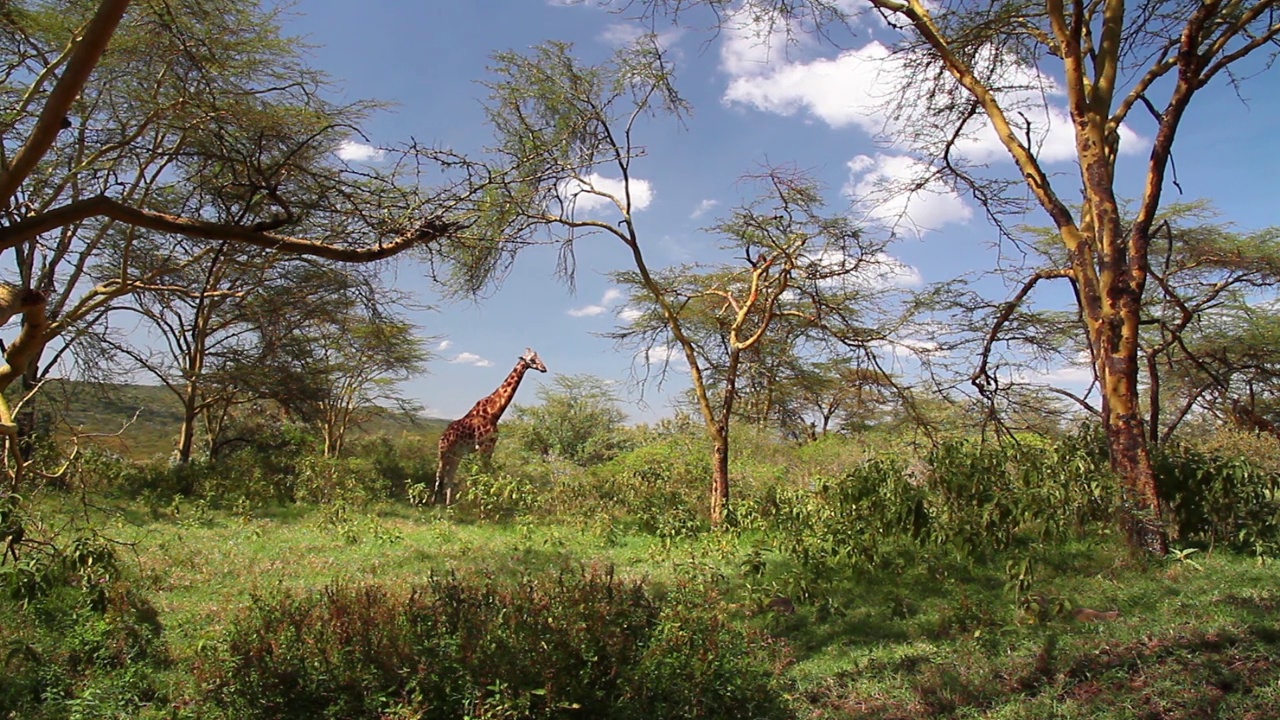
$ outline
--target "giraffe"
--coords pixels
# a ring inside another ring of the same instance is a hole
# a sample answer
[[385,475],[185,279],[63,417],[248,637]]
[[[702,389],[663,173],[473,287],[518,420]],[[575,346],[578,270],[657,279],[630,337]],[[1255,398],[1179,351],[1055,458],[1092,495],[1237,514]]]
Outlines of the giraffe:
[[439,463],[433,495],[434,502],[449,505],[452,500],[454,475],[462,458],[473,451],[479,453],[486,460],[491,457],[497,438],[497,422],[513,398],[526,371],[532,368],[544,373],[548,371],[535,351],[528,347],[525,352],[519,359],[515,367],[500,386],[492,393],[479,401],[461,418],[451,423],[444,432],[439,443]]

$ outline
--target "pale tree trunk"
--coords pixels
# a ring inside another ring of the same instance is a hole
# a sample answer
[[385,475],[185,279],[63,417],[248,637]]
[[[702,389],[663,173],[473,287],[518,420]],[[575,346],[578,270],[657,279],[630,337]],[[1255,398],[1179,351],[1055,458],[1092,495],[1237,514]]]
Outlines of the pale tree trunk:
[[[1094,341],[1094,351],[1099,359],[1096,366],[1102,392],[1102,416],[1112,470],[1121,478],[1123,498],[1123,529],[1132,547],[1163,555],[1168,553],[1168,538],[1162,521],[1160,498],[1139,400],[1138,364],[1136,354],[1114,349],[1112,334],[1103,330]],[[1136,336],[1136,313],[1132,331]]]
[[712,482],[710,504],[710,516],[713,527],[720,527],[725,521],[730,495],[729,472],[729,427],[723,423],[713,435],[713,453]]
[[195,381],[189,381],[186,386],[186,390],[183,399],[183,420],[181,425],[177,450],[179,463],[185,464],[190,462],[193,450],[196,425],[199,417],[198,398],[198,387]]

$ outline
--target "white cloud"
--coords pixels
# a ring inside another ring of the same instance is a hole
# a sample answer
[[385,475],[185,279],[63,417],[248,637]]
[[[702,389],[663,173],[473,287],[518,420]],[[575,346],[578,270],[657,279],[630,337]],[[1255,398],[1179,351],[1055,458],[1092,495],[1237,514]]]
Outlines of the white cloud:
[[[614,23],[607,26],[601,33],[599,37],[601,42],[614,47],[622,47],[630,45],[643,35],[647,34],[649,30],[640,25],[631,23]],[[663,32],[656,33],[654,39],[658,47],[664,51],[670,51],[684,32],[683,28],[675,27]]]
[[473,353],[467,352],[462,352],[449,362],[455,364],[466,364],[478,367],[492,367],[493,362]]
[[863,266],[857,275],[857,282],[870,289],[909,288],[918,288],[924,284],[923,278],[919,270],[886,253],[880,252],[871,258],[872,262]]
[[617,313],[618,318],[624,322],[631,323],[640,318],[644,314],[640,310],[630,306],[626,306],[619,310]]
[[[731,77],[722,100],[781,115],[791,115],[804,111],[834,128],[854,126],[870,134],[900,140],[909,136],[911,130],[932,125],[933,118],[916,114],[932,112],[929,102],[919,94],[931,91],[917,84],[918,71],[909,67],[904,55],[896,54],[884,44],[874,40],[859,48],[845,50],[834,57],[791,62],[772,56],[768,64],[744,62],[743,38],[729,34],[721,44],[721,66]],[[1065,95],[1056,81],[1029,65],[1002,61],[1001,84],[1010,90],[997,90],[997,95],[1007,115],[1025,124],[1038,157],[1047,164],[1076,158],[1073,128],[1065,109]],[[974,121],[972,129],[958,140],[952,152],[956,158],[978,163],[1010,159],[989,123]],[[1120,127],[1121,150],[1126,153],[1142,151],[1145,141],[1127,126]],[[920,97],[920,102],[911,103],[912,97]]]
[[368,162],[382,159],[386,155],[386,151],[364,143],[354,141],[345,141],[339,145],[336,154],[340,159],[350,162]]
[[698,219],[714,208],[719,204],[719,201],[714,199],[704,199],[697,206],[690,216],[691,219]]
[[452,347],[453,343],[452,341],[446,339],[439,342],[437,349],[442,351]]
[[661,365],[684,356],[676,346],[656,346],[642,351],[637,355],[648,365]]
[[830,286],[842,286],[868,291],[882,291],[899,288],[913,288],[923,286],[923,278],[918,269],[882,251],[860,259],[851,257],[837,249],[826,249],[808,258],[809,266],[819,277],[818,284]]
[[1091,356],[1086,350],[1077,354],[1067,365],[1048,369],[1038,372],[1018,371],[1014,373],[1014,380],[1025,382],[1039,383],[1062,387],[1085,388],[1092,384],[1095,379]]
[[566,313],[572,317],[594,317],[605,313],[608,309],[600,305],[588,305],[588,306],[568,310]]
[[[593,173],[581,179],[571,179],[563,183],[559,189],[560,195],[572,211],[585,212],[614,204],[612,198],[621,203],[625,203],[624,195],[625,189],[623,181],[617,178],[609,178]],[[631,208],[632,212],[646,209],[651,203],[654,196],[650,181],[632,177],[630,181],[631,199]]]
[[605,291],[599,304],[594,304],[568,310],[566,313],[572,317],[592,317],[604,314],[608,311],[611,306],[624,297],[623,292],[617,288],[610,288]]
[[843,190],[862,214],[865,221],[896,231],[905,228],[917,236],[951,223],[964,224],[972,218],[973,212],[960,195],[937,177],[926,164],[909,156],[876,154],[874,158],[864,155],[857,156],[849,162],[850,176]]
[[799,39],[808,38],[807,34],[800,32],[789,32],[790,28],[786,21],[779,20],[766,8],[754,8],[751,2],[745,2],[726,15],[721,25],[720,67],[732,76],[762,76],[787,64],[789,51],[795,46]]
[[939,352],[940,346],[938,342],[921,338],[901,338],[894,340],[882,340],[872,342],[873,346],[886,351],[897,359],[904,359],[931,355]]

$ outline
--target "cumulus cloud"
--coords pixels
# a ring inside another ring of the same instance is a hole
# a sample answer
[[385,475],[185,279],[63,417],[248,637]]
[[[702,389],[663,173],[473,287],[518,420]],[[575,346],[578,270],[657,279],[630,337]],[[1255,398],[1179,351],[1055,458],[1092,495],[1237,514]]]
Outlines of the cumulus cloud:
[[453,343],[452,341],[446,339],[439,342],[437,346],[437,350],[446,350],[451,347],[452,347]]
[[339,145],[336,154],[340,159],[350,162],[367,162],[380,160],[385,157],[386,151],[370,145],[355,141],[345,141]]
[[[613,199],[623,203],[625,189],[623,181],[619,178],[607,178],[594,172],[583,179],[570,179],[560,186],[560,195],[573,211],[586,212],[613,204]],[[652,203],[653,191],[650,181],[632,177],[630,181],[632,211],[644,210]]]
[[690,216],[691,219],[698,219],[714,208],[719,204],[719,201],[714,199],[704,199],[699,203]]
[[605,291],[600,302],[601,303],[588,305],[580,308],[571,308],[566,313],[572,317],[592,317],[601,315],[605,313],[615,304],[625,296],[619,288],[610,288]]
[[[845,50],[834,57],[792,61],[775,53],[767,54],[768,62],[751,62],[743,47],[751,37],[776,42],[776,27],[741,28],[725,37],[720,47],[721,67],[730,77],[723,101],[785,116],[804,112],[834,128],[854,126],[870,134],[896,138],[906,137],[911,129],[930,122],[931,118],[892,112],[893,108],[916,108],[928,113],[929,103],[920,93],[929,92],[916,82],[918,71],[907,65],[907,59],[879,41],[871,41],[861,47]],[[1065,94],[1057,81],[1032,66],[1006,61],[1001,63],[1001,85],[996,94],[1007,113],[1025,123],[1038,157],[1047,164],[1076,158],[1072,125],[1065,110]],[[956,158],[979,163],[1008,159],[1008,155],[989,123],[975,121],[971,130],[957,141],[953,154]],[[1120,127],[1122,153],[1142,151],[1145,141],[1127,126]],[[920,103],[910,103],[911,97],[920,97]]]
[[1066,365],[1058,367],[1049,368],[1039,372],[1019,371],[1014,374],[1014,380],[1063,387],[1085,388],[1094,382],[1095,378],[1090,354],[1085,351],[1079,353]]
[[866,291],[876,291],[903,288],[915,288],[923,285],[923,278],[918,269],[882,251],[860,259],[851,257],[837,249],[825,249],[807,258],[808,266],[819,279],[819,285],[838,286]]
[[656,346],[642,351],[636,356],[649,365],[660,365],[682,357],[682,354],[678,348],[674,346]]
[[455,364],[465,364],[477,367],[489,367],[493,365],[493,362],[473,353],[467,352],[463,352],[456,356],[450,363]]
[[905,337],[892,340],[884,340],[874,341],[872,345],[898,359],[905,359],[932,355],[938,352],[941,346],[938,342],[922,338]]
[[[637,24],[621,23],[611,23],[601,33],[599,37],[601,42],[614,47],[622,47],[630,45],[643,35],[650,32],[642,26]],[[654,40],[659,48],[664,51],[670,51],[677,42],[684,32],[684,28],[674,28],[654,34]]]
[[850,177],[842,190],[851,200],[866,222],[895,230],[906,229],[918,237],[931,230],[936,230],[947,224],[964,224],[972,218],[973,211],[959,194],[936,176],[926,164],[910,156],[877,154],[873,157],[860,154],[848,163]]
[[721,24],[720,67],[732,76],[763,76],[787,64],[788,51],[798,39],[807,38],[804,33],[793,32],[787,22],[770,20],[770,12],[757,10],[749,3],[744,3],[735,10],[728,13]]
[[644,314],[640,310],[630,306],[625,306],[618,311],[617,314],[618,318],[624,322],[631,323],[640,318]]

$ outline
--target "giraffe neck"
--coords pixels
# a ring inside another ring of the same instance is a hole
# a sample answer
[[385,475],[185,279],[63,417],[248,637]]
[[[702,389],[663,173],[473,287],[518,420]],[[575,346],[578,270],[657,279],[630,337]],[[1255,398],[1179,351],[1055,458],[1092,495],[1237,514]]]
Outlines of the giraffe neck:
[[521,381],[529,366],[522,359],[515,367],[501,385],[488,397],[489,405],[486,409],[494,422],[500,417],[512,400]]

